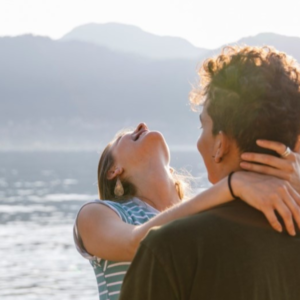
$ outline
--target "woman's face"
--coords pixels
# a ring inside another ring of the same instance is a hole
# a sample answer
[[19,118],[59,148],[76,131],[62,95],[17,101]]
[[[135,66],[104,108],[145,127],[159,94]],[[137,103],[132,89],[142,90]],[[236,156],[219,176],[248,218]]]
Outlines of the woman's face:
[[133,132],[128,132],[123,135],[116,140],[112,147],[112,154],[114,158],[116,165],[120,166],[127,171],[139,169],[144,169],[146,170],[159,161],[166,162],[164,163],[169,164],[170,155],[169,154],[169,150],[163,136],[160,132],[150,131],[145,123],[140,123]]
[[210,116],[208,115],[206,107],[204,105],[202,113],[199,116],[202,129],[202,132],[197,142],[197,147],[204,161],[208,174],[208,178],[211,183],[216,183],[218,180],[217,164],[215,162],[215,158],[214,158],[216,150],[216,137],[212,133],[213,126],[213,122]]

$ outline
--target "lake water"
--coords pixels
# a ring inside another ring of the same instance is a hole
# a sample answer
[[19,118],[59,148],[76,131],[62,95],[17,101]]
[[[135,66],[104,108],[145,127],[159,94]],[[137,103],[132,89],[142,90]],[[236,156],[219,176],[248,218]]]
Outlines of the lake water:
[[[97,183],[96,174],[99,154],[95,152],[1,152],[0,157],[0,270],[0,299],[15,300],[41,300],[57,299],[62,300],[75,299],[94,300],[98,299],[97,287],[93,271],[89,263],[78,254],[73,244],[72,233],[72,227],[76,213],[83,203],[97,198]],[[195,151],[181,149],[172,152],[172,166],[177,169],[184,168],[197,177],[196,188],[208,186],[204,167],[199,154]]]

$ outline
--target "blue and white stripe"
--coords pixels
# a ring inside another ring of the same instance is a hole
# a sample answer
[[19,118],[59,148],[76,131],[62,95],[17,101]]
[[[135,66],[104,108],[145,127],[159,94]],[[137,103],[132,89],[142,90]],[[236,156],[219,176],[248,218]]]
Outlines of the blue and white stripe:
[[[77,217],[74,227],[74,239],[76,247],[79,252],[83,257],[88,259],[93,267],[97,279],[99,295],[99,300],[118,300],[123,279],[130,264],[129,262],[115,262],[102,259],[88,254],[84,248],[77,230]],[[126,223],[134,225],[138,225],[146,222],[159,213],[156,209],[145,203],[137,198],[134,198],[126,202],[119,202],[95,200],[95,201],[87,203],[84,206],[90,203],[98,203],[108,207],[115,211],[122,220]]]

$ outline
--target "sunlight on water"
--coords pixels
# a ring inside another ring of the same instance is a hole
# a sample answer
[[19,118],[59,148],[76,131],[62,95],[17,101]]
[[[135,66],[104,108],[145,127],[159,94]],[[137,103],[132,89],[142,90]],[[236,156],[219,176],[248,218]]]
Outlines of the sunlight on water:
[[91,272],[90,267],[74,250],[72,236],[72,229],[70,225],[55,225],[41,226],[32,222],[26,223],[26,227],[22,221],[0,227],[0,238],[6,242],[1,245],[0,251],[4,259],[1,260],[0,265],[1,270],[7,270],[0,273],[0,298],[15,299],[55,299],[96,299],[96,286],[93,273]]
[[[0,153],[0,241],[0,299],[13,300],[47,300],[51,299],[64,300],[75,299],[94,300],[98,299],[96,282],[93,271],[87,260],[83,259],[75,249],[72,236],[72,227],[77,211],[83,203],[97,198],[96,174],[98,159],[98,153]],[[172,153],[174,160],[172,165],[176,168],[184,167],[197,177],[198,189],[208,185],[203,167],[198,160],[199,154],[190,152],[186,155],[183,151]]]

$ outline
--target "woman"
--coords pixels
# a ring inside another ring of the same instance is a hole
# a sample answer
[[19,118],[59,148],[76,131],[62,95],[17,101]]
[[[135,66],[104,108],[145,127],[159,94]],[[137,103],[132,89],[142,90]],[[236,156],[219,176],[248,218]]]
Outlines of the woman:
[[[187,201],[181,201],[184,196],[182,185],[170,167],[170,156],[168,147],[161,133],[149,130],[144,123],[138,125],[135,131],[121,134],[103,150],[99,164],[98,173],[99,198],[111,201],[102,201],[98,200],[83,207],[79,212],[74,229],[74,236],[78,250],[85,258],[89,259],[94,269],[97,278],[100,299],[118,299],[119,294],[124,276],[141,240],[152,227],[162,225],[175,219],[199,212],[232,200],[226,178],[204,192]],[[299,199],[297,192],[288,182],[268,176],[244,172],[238,172],[233,175],[231,185],[235,194],[263,212],[273,227],[280,232],[282,229],[273,210],[276,210],[282,215],[289,234],[294,234],[294,227],[291,213],[300,228]],[[269,160],[283,173],[277,174],[280,178],[287,175],[285,168],[288,163],[284,159],[280,160],[280,164],[269,156]],[[294,167],[295,178],[299,179],[299,175]],[[266,173],[271,172],[268,168],[259,171]],[[271,142],[267,147],[276,147]],[[263,159],[258,155],[257,161]],[[296,157],[291,152],[290,157]]]

